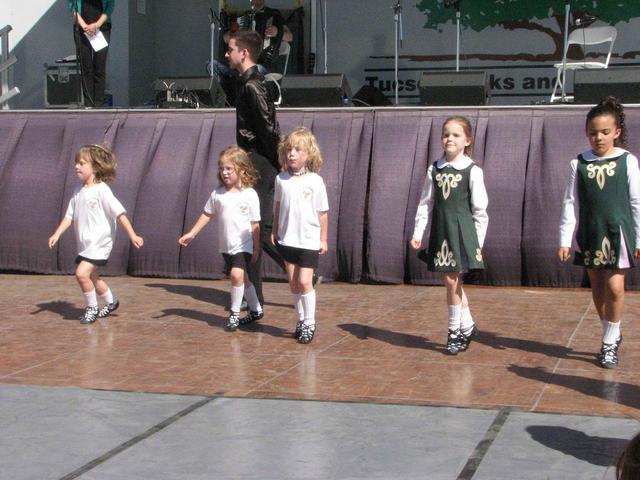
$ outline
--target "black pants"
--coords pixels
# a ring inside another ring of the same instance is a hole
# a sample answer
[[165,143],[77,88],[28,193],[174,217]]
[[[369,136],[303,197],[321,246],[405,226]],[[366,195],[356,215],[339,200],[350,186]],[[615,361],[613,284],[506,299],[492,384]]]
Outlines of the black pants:
[[[93,49],[89,41],[82,30],[76,25],[74,28],[74,40],[76,44],[77,54],[79,57],[82,76],[82,84],[85,106],[90,107],[101,107],[105,105],[106,67],[108,47],[96,52]],[[111,25],[106,23],[100,29],[108,43],[110,43]]]
[[257,260],[252,266],[249,272],[249,276],[250,280],[255,287],[260,303],[264,303],[262,288],[262,258],[263,252],[268,255],[285,271],[285,265],[282,257],[271,240],[273,217],[274,183],[278,172],[268,159],[259,154],[254,151],[250,151],[250,158],[259,176],[259,178],[254,188],[258,195],[260,202],[260,213],[261,217],[260,228],[260,233],[261,251]]

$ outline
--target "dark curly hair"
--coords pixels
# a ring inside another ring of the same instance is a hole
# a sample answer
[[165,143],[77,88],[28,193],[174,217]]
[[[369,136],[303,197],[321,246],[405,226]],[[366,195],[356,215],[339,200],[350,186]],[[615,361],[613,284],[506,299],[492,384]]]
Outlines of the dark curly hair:
[[616,127],[620,129],[620,136],[614,141],[614,145],[617,147],[625,148],[627,144],[627,131],[625,123],[625,118],[624,107],[618,98],[612,96],[608,96],[602,100],[595,106],[591,109],[587,115],[585,127],[588,128],[589,122],[594,118],[599,116],[610,115],[615,119]]

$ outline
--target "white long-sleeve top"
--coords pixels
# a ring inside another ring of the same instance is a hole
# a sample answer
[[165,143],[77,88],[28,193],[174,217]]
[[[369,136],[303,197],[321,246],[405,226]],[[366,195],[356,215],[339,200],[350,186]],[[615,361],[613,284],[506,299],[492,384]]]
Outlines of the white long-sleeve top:
[[[576,179],[578,160],[573,158],[570,163],[570,176],[565,190],[562,209],[559,233],[560,247],[571,247],[573,236],[577,221],[577,211],[579,204]],[[636,239],[635,249],[640,249],[640,169],[638,165],[638,160],[633,154],[629,153],[627,157],[627,173],[630,203],[634,230]],[[581,155],[587,161],[605,160],[609,158],[616,158],[627,151],[617,147],[611,155],[604,157],[598,157],[591,151],[585,152]]]
[[[447,166],[451,166],[457,170],[462,170],[468,167],[474,161],[467,156],[462,156],[460,159],[453,162],[447,162],[446,158],[442,158],[428,168],[427,175],[422,190],[420,201],[416,213],[413,239],[421,240],[423,236],[425,229],[429,226],[434,202],[434,188],[432,172],[434,168],[439,170]],[[483,246],[489,221],[487,211],[488,201],[488,197],[484,183],[483,173],[480,167],[474,165],[470,172],[470,189],[471,211],[480,247]]]

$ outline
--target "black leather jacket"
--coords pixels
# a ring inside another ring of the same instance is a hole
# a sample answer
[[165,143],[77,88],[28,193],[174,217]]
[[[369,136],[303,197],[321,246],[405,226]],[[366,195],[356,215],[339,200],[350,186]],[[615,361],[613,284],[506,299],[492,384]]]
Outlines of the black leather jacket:
[[254,151],[267,158],[274,167],[279,170],[278,156],[277,151],[280,132],[275,109],[274,100],[268,89],[263,75],[258,72],[257,66],[253,66],[240,76],[240,86],[237,93],[236,102],[236,111],[237,127],[236,138],[238,146],[249,152]]

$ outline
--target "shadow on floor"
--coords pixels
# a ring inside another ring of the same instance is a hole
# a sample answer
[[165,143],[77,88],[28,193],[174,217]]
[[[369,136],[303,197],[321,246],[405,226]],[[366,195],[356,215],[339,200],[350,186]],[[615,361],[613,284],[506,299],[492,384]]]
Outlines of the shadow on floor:
[[629,440],[625,439],[595,436],[591,436],[580,431],[560,426],[533,426],[525,427],[533,440],[547,447],[591,464],[604,467],[615,466],[618,457]]
[[591,364],[597,363],[595,359],[595,352],[579,352],[565,346],[531,340],[502,336],[486,331],[480,331],[479,335],[474,340],[474,341],[498,350],[515,349],[535,353],[539,353],[553,358],[579,360]]
[[[160,314],[152,318],[158,319],[173,316],[204,322],[213,327],[224,328],[228,318],[222,316],[191,309],[177,308],[171,308],[169,309],[163,309]],[[239,330],[266,334],[276,337],[291,337],[294,330],[288,331],[281,328],[269,325],[261,320],[245,326],[240,326]],[[243,317],[245,313],[240,316]]]
[[[229,302],[229,295],[228,291],[219,290],[215,288],[210,288],[191,285],[177,285],[161,283],[152,283],[150,284],[145,284],[145,287],[156,288],[161,288],[170,293],[187,296],[196,300],[221,306],[227,306]],[[277,307],[294,307],[290,304],[282,304],[265,301],[265,305]]]
[[85,310],[76,306],[66,301],[53,301],[51,302],[46,302],[37,304],[38,310],[31,312],[30,315],[36,315],[46,311],[60,315],[64,319],[78,321]]
[[425,349],[443,353],[447,353],[444,345],[431,342],[420,336],[412,335],[360,324],[350,323],[352,324],[339,324],[338,327],[361,340],[365,340],[370,338],[393,345],[408,348]]
[[571,389],[586,395],[610,401],[611,402],[637,409],[640,408],[640,386],[624,382],[616,382],[600,380],[579,376],[555,373],[551,373],[540,367],[526,367],[514,365],[509,365],[508,370],[522,377]]

